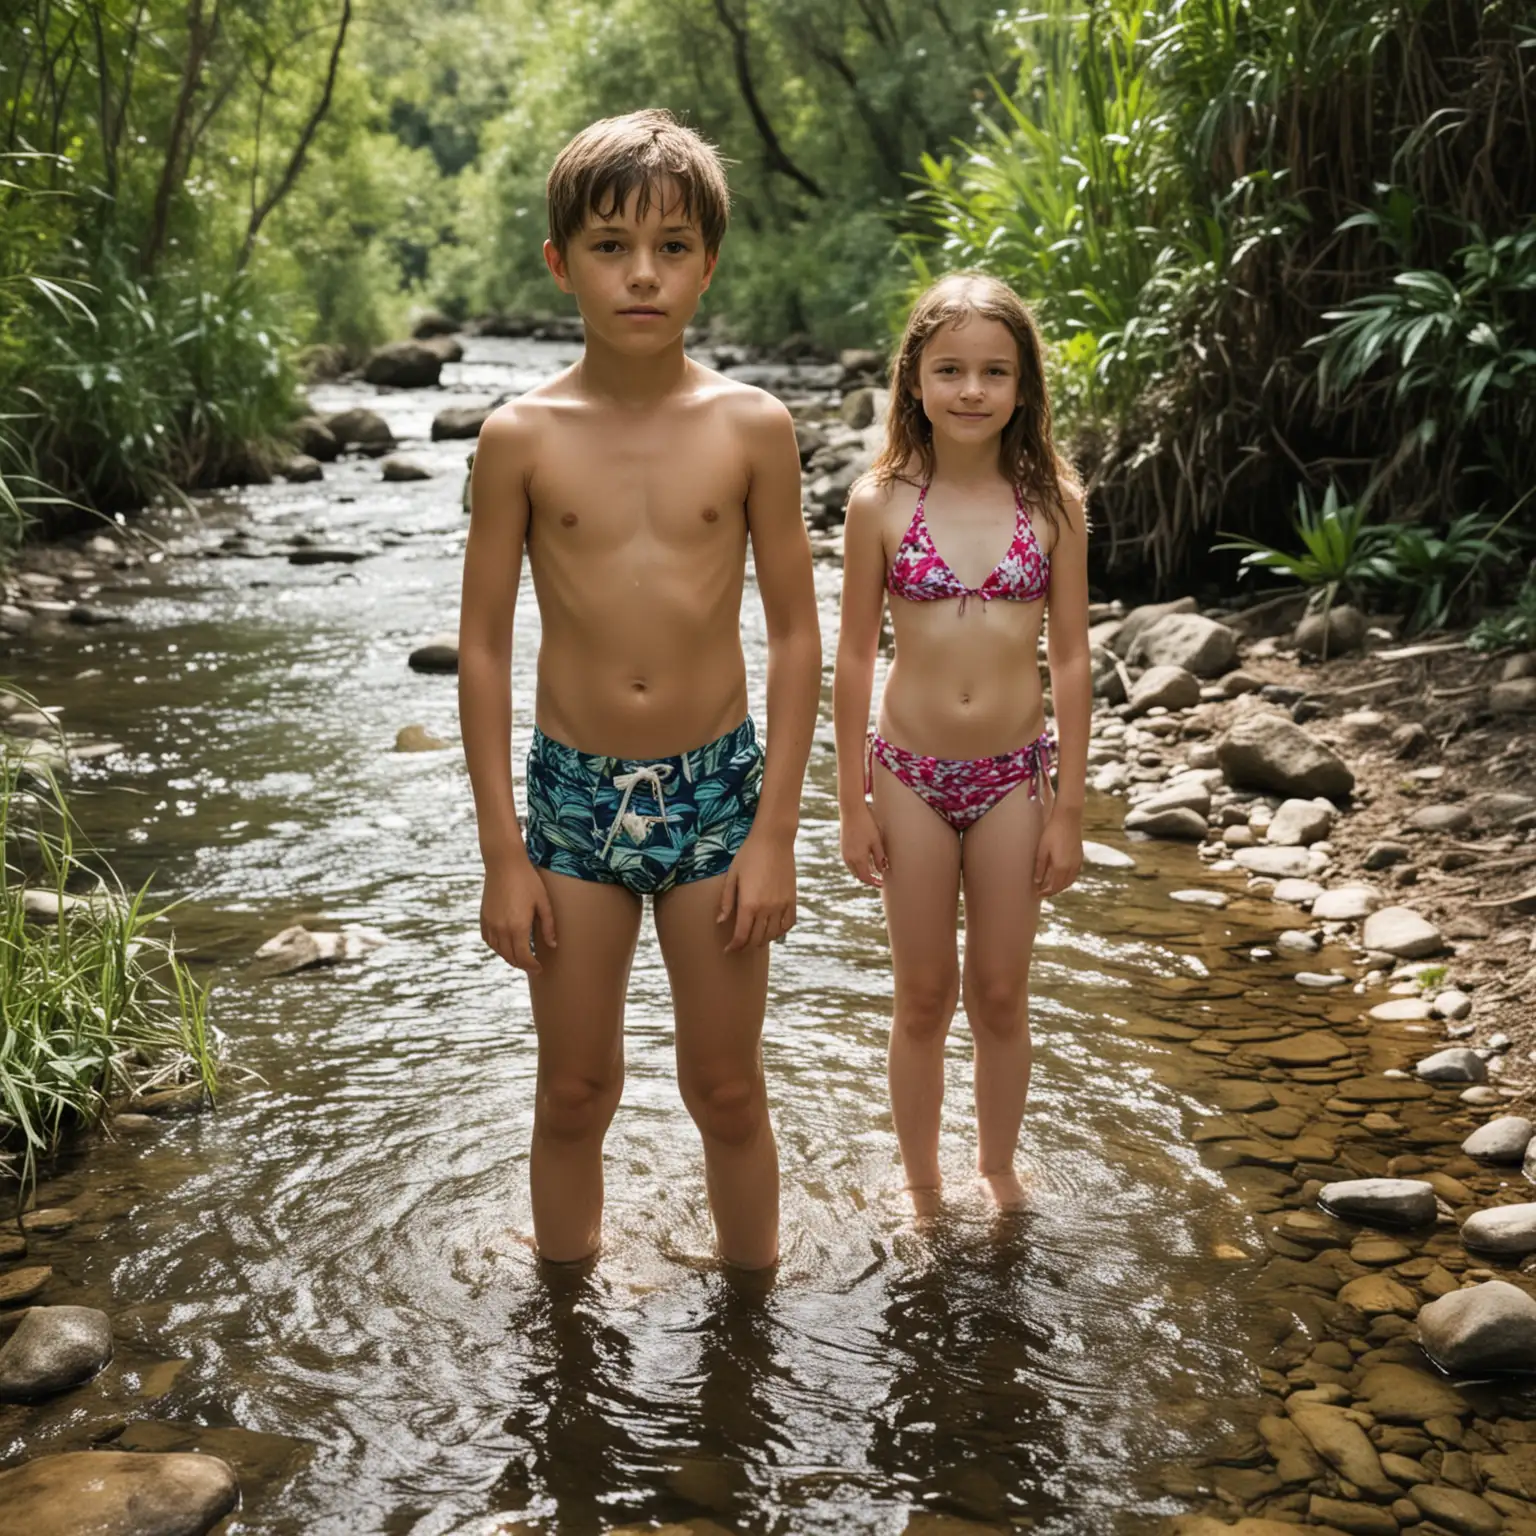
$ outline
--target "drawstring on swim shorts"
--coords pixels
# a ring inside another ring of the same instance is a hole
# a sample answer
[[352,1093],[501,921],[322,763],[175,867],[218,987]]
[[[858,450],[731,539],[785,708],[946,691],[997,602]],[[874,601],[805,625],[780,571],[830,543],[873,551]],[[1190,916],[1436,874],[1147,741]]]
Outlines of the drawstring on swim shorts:
[[[611,783],[623,792],[616,813],[602,848],[602,855],[606,857],[619,831],[625,828],[637,844],[653,823],[660,822],[666,826],[669,839],[676,844],[664,800],[664,782],[672,777],[674,771],[670,762],[641,766],[629,772],[615,775]],[[653,817],[627,814],[634,790],[643,784],[650,788],[657,802],[659,815]],[[688,758],[685,753],[681,758],[683,779],[690,784],[694,781]]]

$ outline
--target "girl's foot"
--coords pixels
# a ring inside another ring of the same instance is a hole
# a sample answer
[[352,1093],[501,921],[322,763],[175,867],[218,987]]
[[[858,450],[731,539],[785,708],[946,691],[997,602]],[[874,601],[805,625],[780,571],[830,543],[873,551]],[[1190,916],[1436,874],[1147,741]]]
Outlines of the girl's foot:
[[911,1203],[915,1219],[921,1224],[935,1219],[939,1214],[942,1195],[940,1186],[908,1186],[905,1191]]
[[981,1180],[999,1211],[1006,1212],[1025,1210],[1029,1204],[1027,1187],[1014,1170],[1010,1169],[1001,1173],[981,1174]]

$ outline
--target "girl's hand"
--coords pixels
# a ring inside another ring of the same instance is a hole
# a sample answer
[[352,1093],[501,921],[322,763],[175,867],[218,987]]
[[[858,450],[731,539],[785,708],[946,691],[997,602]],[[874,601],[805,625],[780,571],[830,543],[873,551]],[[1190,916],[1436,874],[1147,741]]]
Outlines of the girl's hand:
[[857,807],[840,809],[840,850],[847,868],[861,882],[876,888],[882,886],[884,873],[889,867],[879,826],[868,801],[861,801]]
[[1052,810],[1040,839],[1034,869],[1034,881],[1037,894],[1043,899],[1058,894],[1074,883],[1080,872],[1083,860],[1083,841],[1080,815],[1061,810],[1059,806]]

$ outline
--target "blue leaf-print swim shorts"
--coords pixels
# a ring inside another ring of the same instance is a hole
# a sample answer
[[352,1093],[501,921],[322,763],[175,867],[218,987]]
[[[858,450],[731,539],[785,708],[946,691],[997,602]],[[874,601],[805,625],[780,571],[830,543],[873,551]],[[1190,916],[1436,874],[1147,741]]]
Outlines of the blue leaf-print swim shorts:
[[751,830],[761,790],[763,754],[750,716],[741,726],[703,747],[661,760],[633,760],[585,753],[557,742],[536,729],[526,765],[526,847],[535,866],[578,879],[623,886],[639,895],[657,895],[679,885],[723,874]]

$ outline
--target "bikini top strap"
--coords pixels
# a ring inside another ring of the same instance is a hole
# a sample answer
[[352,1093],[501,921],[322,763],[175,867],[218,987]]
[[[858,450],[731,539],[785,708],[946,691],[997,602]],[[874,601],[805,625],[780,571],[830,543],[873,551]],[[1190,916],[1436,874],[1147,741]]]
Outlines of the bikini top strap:
[[926,482],[921,487],[913,514],[898,546],[898,554],[909,546],[918,542],[918,530],[925,525],[924,507],[929,486]]

